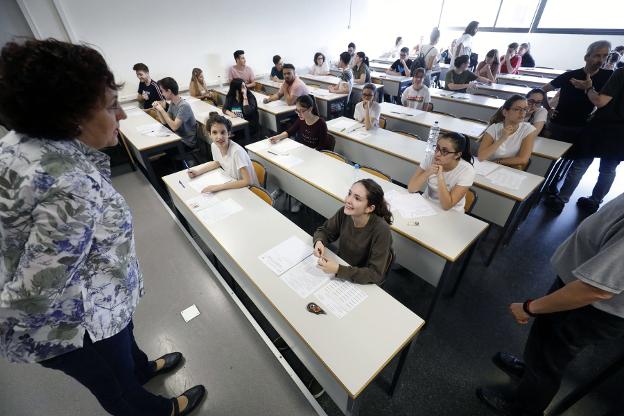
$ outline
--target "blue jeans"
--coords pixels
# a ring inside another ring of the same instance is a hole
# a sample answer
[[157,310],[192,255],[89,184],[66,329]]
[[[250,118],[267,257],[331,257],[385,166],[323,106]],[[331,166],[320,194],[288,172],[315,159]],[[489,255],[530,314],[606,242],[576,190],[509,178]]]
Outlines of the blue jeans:
[[[590,199],[599,204],[603,201],[604,197],[608,194],[616,175],[616,169],[621,161],[606,159],[600,159],[599,175],[596,183],[593,189]],[[558,195],[562,201],[567,203],[585,173],[593,161],[593,158],[582,158],[574,160],[565,178],[564,183],[561,188]]]
[[144,389],[142,384],[146,382],[151,372],[147,357],[138,347],[133,336],[133,326],[131,321],[128,326],[119,333],[109,338],[93,343],[85,331],[83,347],[65,354],[40,362],[43,367],[59,370],[75,379],[91,391],[105,410],[114,416],[170,416],[172,409],[172,403],[170,399],[155,395]]

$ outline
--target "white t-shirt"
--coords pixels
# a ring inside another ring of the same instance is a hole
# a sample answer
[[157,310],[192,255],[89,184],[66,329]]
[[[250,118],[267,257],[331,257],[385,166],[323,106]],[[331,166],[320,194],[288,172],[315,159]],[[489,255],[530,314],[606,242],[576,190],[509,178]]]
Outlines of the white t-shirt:
[[413,86],[406,88],[402,94],[401,99],[402,105],[411,108],[420,110],[424,110],[424,106],[431,101],[430,93],[428,87],[423,84],[419,90],[414,89]]
[[[536,130],[534,126],[527,122],[521,122],[517,130],[505,140],[490,158],[491,160],[514,157],[517,156],[523,141],[529,134]],[[484,133],[488,133],[492,137],[494,142],[498,141],[502,137],[503,121],[489,126]]]
[[327,75],[329,72],[329,65],[327,62],[323,62],[322,66],[314,65],[312,66],[309,73],[313,75]]
[[[472,165],[461,158],[458,164],[453,170],[447,172],[443,172],[443,175],[447,189],[449,192],[456,186],[464,186],[468,187],[472,186],[475,176],[475,171]],[[427,187],[423,195],[426,198],[440,205],[438,190],[438,180],[437,175],[431,175],[427,181]],[[464,212],[465,196],[454,206],[450,209],[459,212]],[[431,166],[429,164],[423,163],[420,167],[425,170]]]
[[223,155],[218,147],[215,143],[211,143],[211,150],[213,159],[218,162],[228,176],[236,180],[242,179],[240,168],[245,167],[250,175],[251,181],[251,185],[260,186],[250,158],[245,149],[235,142],[230,140],[227,152]]
[[[433,69],[439,68],[439,64],[440,58],[438,49],[436,47],[429,44],[425,44],[427,45],[422,45],[421,50],[426,64],[433,57],[434,57],[433,61],[432,68]],[[425,68],[428,72],[432,70],[428,70]]]
[[[373,126],[377,127],[379,125],[379,121],[381,112],[381,108],[379,103],[375,101],[372,101],[369,107],[368,111],[370,115]],[[360,122],[364,122],[366,112],[364,109],[363,102],[359,102],[355,108],[354,115],[354,119]]]
[[[470,56],[472,48],[472,44],[473,36],[469,34],[464,34],[457,39],[456,38],[455,44],[455,48],[450,48],[451,59],[450,66],[452,69],[454,64],[454,59],[458,56],[466,55]],[[458,45],[463,44],[463,48],[460,48],[460,52],[457,56],[453,56]]]
[[[536,123],[542,122],[546,123],[548,115],[548,111],[543,107],[538,108],[533,114],[533,118],[530,122],[531,124]],[[525,119],[526,123],[527,122],[531,119],[531,115],[528,115]]]

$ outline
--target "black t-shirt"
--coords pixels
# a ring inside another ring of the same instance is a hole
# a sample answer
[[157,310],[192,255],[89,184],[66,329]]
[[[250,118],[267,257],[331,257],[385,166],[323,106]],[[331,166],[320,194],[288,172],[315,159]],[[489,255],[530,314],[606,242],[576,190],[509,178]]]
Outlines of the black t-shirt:
[[[611,101],[605,106],[598,109],[594,115],[593,120],[596,121],[612,123],[624,123],[624,68],[620,68],[615,71],[601,90],[599,93],[612,97]],[[624,137],[624,131],[622,133]]]
[[150,84],[146,85],[142,82],[139,83],[138,92],[139,96],[145,91],[148,95],[149,99],[145,100],[143,106],[144,109],[152,108],[152,103],[156,101],[160,101],[164,100],[162,93],[156,81],[151,80]]
[[528,51],[522,56],[521,66],[524,67],[535,67],[535,61]]
[[405,69],[407,68],[408,69],[412,67],[413,61],[410,59],[405,60],[406,66],[405,68],[402,64],[400,59],[398,59],[391,65],[390,69],[393,71],[398,72],[403,76],[405,76]]
[[[586,79],[586,74],[583,68],[566,72],[553,79],[550,83],[553,87],[560,90],[560,96],[555,115],[553,116],[552,121],[562,125],[579,126],[585,124],[590,114],[593,110],[594,106],[586,96],[584,90],[575,88],[569,80],[573,78],[581,80]],[[599,69],[597,73],[591,77],[594,88],[600,92],[613,72],[609,70]]]

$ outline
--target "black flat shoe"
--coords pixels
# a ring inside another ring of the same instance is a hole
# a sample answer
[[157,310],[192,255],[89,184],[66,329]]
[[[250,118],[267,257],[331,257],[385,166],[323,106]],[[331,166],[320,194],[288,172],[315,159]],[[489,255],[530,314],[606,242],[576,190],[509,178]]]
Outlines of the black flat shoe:
[[186,391],[181,395],[187,397],[188,403],[184,410],[180,411],[178,402],[176,398],[171,399],[173,406],[174,416],[181,416],[188,415],[196,409],[199,405],[206,394],[206,388],[202,385],[197,385]]
[[476,395],[480,401],[484,403],[491,410],[496,414],[503,416],[520,416],[520,414],[514,411],[511,402],[510,402],[497,392],[488,388],[480,387],[476,389]]
[[162,359],[166,362],[163,367],[158,370],[153,370],[152,374],[148,377],[148,381],[149,380],[155,377],[172,371],[176,368],[181,364],[183,359],[183,355],[179,352],[174,352],[163,355],[156,360],[150,362],[150,365],[155,369],[157,360]]
[[511,377],[518,379],[522,378],[525,370],[525,364],[519,359],[511,354],[504,352],[497,352],[492,358],[493,363],[500,369]]

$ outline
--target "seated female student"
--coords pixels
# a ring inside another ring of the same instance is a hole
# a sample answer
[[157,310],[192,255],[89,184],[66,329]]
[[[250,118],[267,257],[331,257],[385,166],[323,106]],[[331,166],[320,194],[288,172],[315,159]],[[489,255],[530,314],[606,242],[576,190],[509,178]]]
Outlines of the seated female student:
[[467,69],[469,64],[469,58],[466,54],[458,57],[454,61],[454,68],[448,71],[445,77],[445,89],[465,93],[471,82],[477,80],[486,83],[491,83],[491,81],[485,77],[479,76]]
[[491,49],[486,55],[485,59],[477,65],[476,71],[476,75],[486,78],[492,82],[495,82],[499,72],[499,62],[498,53],[497,49]]
[[434,157],[430,164],[424,163],[418,167],[408,183],[408,192],[418,192],[426,184],[426,189],[423,194],[424,197],[436,203],[444,210],[452,210],[464,213],[465,196],[468,190],[473,183],[476,174],[472,165],[473,161],[470,149],[470,140],[461,134],[453,132],[443,132],[439,137],[435,150]]
[[223,112],[227,115],[233,117],[239,117],[248,121],[252,133],[257,131],[259,123],[259,116],[256,99],[252,92],[247,88],[245,83],[241,78],[236,78],[231,81],[228,92],[226,96],[223,108]]
[[371,79],[369,65],[369,61],[364,52],[360,51],[356,53],[355,60],[355,64],[352,69],[353,73],[353,80],[354,84],[363,84],[370,83]]
[[550,109],[546,93],[540,88],[530,90],[526,95],[528,107],[527,115],[524,120],[534,126],[536,130],[536,136],[538,136],[542,131],[547,120]]
[[[393,220],[392,215],[384,198],[384,193],[381,187],[371,179],[362,179],[352,185],[346,197],[344,206],[315,231],[313,238],[314,244],[314,255],[319,258],[318,264],[327,273],[332,273],[338,278],[361,284],[382,284],[391,259],[392,241],[390,226]],[[325,247],[332,242],[339,239],[338,255],[347,262],[350,266],[341,265],[325,257]]]
[[311,68],[309,73],[312,75],[329,75],[329,66],[326,60],[325,55],[320,52],[316,52],[314,56],[314,64]]
[[293,124],[288,130],[279,134],[269,138],[271,143],[276,143],[288,137],[292,137],[297,141],[309,147],[319,150],[327,150],[331,147],[327,131],[327,126],[324,120],[317,115],[313,109],[314,105],[312,98],[308,95],[303,95],[298,97],[295,104],[296,108],[295,111],[298,116],[297,120]]
[[505,56],[500,58],[501,64],[501,68],[500,72],[504,74],[517,74],[522,61],[522,57],[518,53],[518,43],[514,42],[509,44]]
[[375,84],[369,83],[364,86],[362,92],[362,100],[355,106],[354,119],[365,124],[366,131],[379,125],[379,122],[381,110],[380,104],[375,100],[376,88]]
[[188,176],[192,178],[221,167],[224,170],[226,175],[234,179],[234,181],[216,185],[209,185],[201,191],[205,193],[222,191],[221,190],[241,188],[252,185],[258,186],[258,180],[250,158],[244,148],[230,139],[232,125],[230,120],[215,112],[211,112],[206,123],[206,129],[208,136],[211,141],[211,149],[213,161],[188,169]]
[[524,120],[528,110],[528,104],[526,98],[519,95],[513,95],[505,101],[503,105],[494,115],[490,121],[491,125],[486,129],[481,140],[478,152],[479,161],[488,160],[508,166],[515,167],[528,163],[532,152],[535,139],[537,135],[535,127]]
[[212,95],[211,97],[210,91],[206,85],[203,74],[203,71],[199,68],[194,68],[192,71],[192,75],[191,80],[189,86],[189,94],[193,97],[198,98],[201,100],[212,100]]

